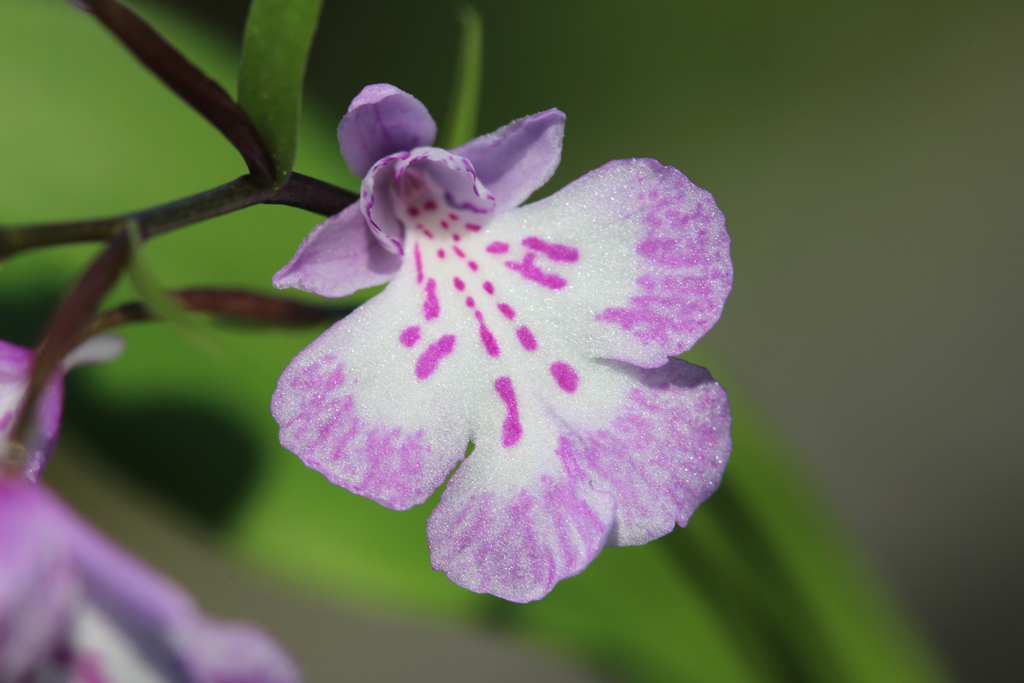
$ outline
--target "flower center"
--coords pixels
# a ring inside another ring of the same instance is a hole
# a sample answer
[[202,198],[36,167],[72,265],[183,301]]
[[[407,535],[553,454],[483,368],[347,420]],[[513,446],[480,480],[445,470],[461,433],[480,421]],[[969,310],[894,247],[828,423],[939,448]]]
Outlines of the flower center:
[[450,206],[441,188],[429,178],[415,169],[407,169],[395,182],[392,190],[397,219],[405,226],[407,243],[424,239],[448,247],[451,242],[457,243],[482,229],[486,216],[467,209],[461,209]]

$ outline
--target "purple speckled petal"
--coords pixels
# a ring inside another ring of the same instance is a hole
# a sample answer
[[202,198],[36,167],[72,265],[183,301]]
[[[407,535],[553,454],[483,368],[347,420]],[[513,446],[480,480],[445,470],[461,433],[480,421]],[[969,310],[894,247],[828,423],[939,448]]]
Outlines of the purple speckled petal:
[[562,419],[575,430],[574,438],[564,440],[560,454],[564,457],[571,457],[587,471],[595,488],[613,493],[617,502],[615,526],[607,541],[608,545],[639,545],[669,533],[676,525],[685,526],[696,508],[718,488],[731,451],[731,417],[727,395],[706,369],[674,358],[660,368],[646,369],[612,361],[606,364],[627,379],[629,388],[611,423],[595,424],[591,414],[563,412]]
[[479,179],[497,199],[496,211],[505,211],[521,204],[535,191],[550,179],[560,162],[565,120],[565,114],[555,108],[516,120],[492,133],[478,137],[451,151],[472,161]]
[[460,212],[467,211],[477,216],[482,223],[494,210],[497,200],[478,179],[471,161],[440,148],[423,147],[385,157],[377,162],[364,178],[361,189],[360,208],[373,233],[389,252],[403,254],[404,228],[412,229],[414,225],[404,226],[399,216],[405,206],[412,204],[421,196],[435,198],[439,209],[449,208]]
[[531,307],[537,328],[572,330],[573,342],[585,346],[592,357],[612,358],[650,369],[664,364],[666,357],[685,352],[717,322],[732,284],[732,266],[724,218],[709,193],[695,186],[677,170],[647,158],[612,162],[574,181],[552,196],[495,217],[478,236],[488,245],[489,257],[480,263],[496,286],[516,292],[518,305]]
[[455,583],[477,593],[489,593],[517,603],[529,602],[546,596],[558,581],[581,572],[600,552],[612,527],[615,511],[615,497],[592,488],[585,470],[571,457],[542,457],[530,436],[515,451],[506,451],[499,446],[479,445],[451,479],[439,504],[428,520],[427,531],[433,568],[444,572]]
[[359,177],[363,177],[378,160],[395,153],[431,145],[436,137],[437,127],[425,106],[414,97],[391,85],[384,84],[366,86],[353,101],[338,127],[338,136],[341,152],[352,173]]
[[669,533],[677,523],[685,525],[696,507],[717,489],[731,449],[729,408],[726,394],[704,369],[674,358],[661,368],[647,370],[614,361],[580,361],[551,363],[551,373],[513,372],[508,384],[518,398],[514,407],[521,429],[515,444],[501,441],[498,431],[475,431],[476,449],[451,479],[427,525],[433,566],[462,587],[523,603],[545,596],[557,581],[580,572],[605,545],[637,545]]
[[66,543],[65,529],[54,509],[50,497],[36,486],[14,478],[0,479],[0,681],[19,681],[57,647],[66,624],[72,603],[78,592],[72,557]]
[[357,204],[352,204],[314,229],[301,245],[292,260],[273,277],[273,285],[280,289],[291,287],[327,297],[344,297],[360,289],[375,286],[389,281],[401,265],[401,258],[383,248],[370,232]]
[[280,377],[270,411],[280,425],[280,442],[330,481],[393,509],[406,509],[425,501],[462,457],[470,435],[464,402],[453,382],[459,367],[458,358],[468,339],[457,340],[440,316],[424,321],[424,299],[415,286],[415,271],[407,261],[397,277],[383,292],[334,325],[295,358]]

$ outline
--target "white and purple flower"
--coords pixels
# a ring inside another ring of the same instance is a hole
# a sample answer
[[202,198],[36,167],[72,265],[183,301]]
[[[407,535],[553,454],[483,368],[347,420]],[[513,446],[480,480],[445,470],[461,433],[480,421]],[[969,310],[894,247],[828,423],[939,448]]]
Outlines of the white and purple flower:
[[0,478],[0,681],[22,683],[294,683],[300,678],[289,657],[261,631],[246,624],[217,622],[202,616],[185,593],[116,548],[80,520],[43,487],[19,477]]
[[[69,353],[37,401],[34,419],[25,438],[22,472],[32,481],[38,481],[52,453],[57,441],[63,404],[63,375],[71,369],[83,364],[106,362],[120,355],[123,350],[123,340],[116,336],[98,335],[90,338]],[[29,384],[34,355],[32,350],[0,340],[0,458],[6,453],[9,438]]]
[[[273,282],[335,298],[390,281],[386,290],[328,330],[295,358],[282,375],[271,404],[283,444],[332,482],[396,510],[426,501],[459,463],[427,525],[433,566],[461,586],[523,603],[545,596],[559,580],[581,572],[606,545],[642,544],[685,524],[697,506],[717,489],[731,448],[728,397],[705,369],[671,357],[687,351],[718,320],[733,279],[728,234],[714,199],[675,169],[646,158],[610,162],[536,204],[520,205],[551,177],[560,160],[565,115],[555,109],[526,117],[449,152],[432,146],[437,127],[420,101],[390,85],[367,86],[353,101],[338,130],[341,151],[352,172],[364,176],[360,201],[316,228]],[[463,461],[469,440],[476,450]]]

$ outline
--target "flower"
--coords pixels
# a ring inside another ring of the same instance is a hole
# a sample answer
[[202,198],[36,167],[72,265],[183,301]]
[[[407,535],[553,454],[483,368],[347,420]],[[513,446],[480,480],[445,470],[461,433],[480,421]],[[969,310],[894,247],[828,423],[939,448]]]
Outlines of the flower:
[[53,681],[112,683],[292,683],[299,680],[295,665],[264,633],[249,625],[208,621],[181,590],[113,546],[69,511],[44,487],[15,476],[0,479],[0,680],[30,683]]
[[[24,444],[27,451],[24,455],[22,471],[31,481],[38,481],[55,447],[59,431],[63,400],[63,374],[73,368],[83,364],[104,362],[116,358],[123,350],[123,342],[118,336],[98,335],[88,339],[69,353],[41,395],[37,403],[35,416]],[[0,340],[0,459],[6,452],[8,441],[28,386],[34,357],[32,350]]]
[[[714,200],[675,169],[646,158],[610,162],[539,202],[519,206],[550,177],[560,161],[564,114],[554,109],[529,116],[450,151],[432,147],[436,127],[422,103],[392,85],[373,85],[358,94],[338,128],[342,154],[354,173],[364,175],[359,202],[314,229],[273,283],[335,297],[390,280],[387,289],[321,335],[294,359],[281,376],[271,405],[283,445],[332,482],[396,510],[423,503],[458,464],[426,526],[433,566],[461,586],[519,602],[541,599],[561,579],[580,573],[606,545],[641,544],[670,532],[717,488],[731,449],[727,395],[706,370],[671,357],[686,351],[718,320],[732,281],[728,234]],[[476,449],[465,458],[469,440]]]

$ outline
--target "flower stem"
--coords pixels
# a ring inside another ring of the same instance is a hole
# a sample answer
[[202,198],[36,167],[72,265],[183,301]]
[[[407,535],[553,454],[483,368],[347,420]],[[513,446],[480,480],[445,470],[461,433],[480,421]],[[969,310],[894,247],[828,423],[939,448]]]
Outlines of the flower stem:
[[323,215],[333,215],[356,200],[356,195],[322,181],[294,172],[284,187],[274,191],[247,175],[219,187],[170,203],[123,216],[47,225],[0,227],[0,260],[27,249],[58,244],[109,239],[133,221],[138,225],[140,236],[144,239],[181,227],[261,203],[284,204]]

